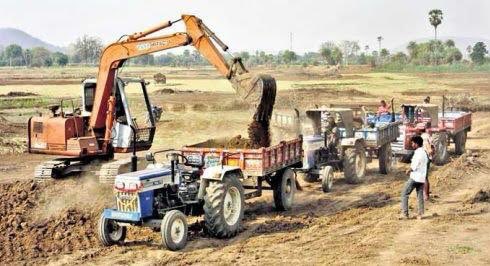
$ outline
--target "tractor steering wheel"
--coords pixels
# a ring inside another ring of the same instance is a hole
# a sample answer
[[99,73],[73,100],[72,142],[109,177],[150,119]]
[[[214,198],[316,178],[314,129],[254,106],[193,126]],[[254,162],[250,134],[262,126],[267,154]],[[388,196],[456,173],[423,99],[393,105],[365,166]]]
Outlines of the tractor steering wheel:
[[188,158],[180,153],[173,152],[171,153],[167,153],[166,156],[167,160],[170,156],[175,157],[180,157],[185,161],[183,162],[186,166],[188,163]]

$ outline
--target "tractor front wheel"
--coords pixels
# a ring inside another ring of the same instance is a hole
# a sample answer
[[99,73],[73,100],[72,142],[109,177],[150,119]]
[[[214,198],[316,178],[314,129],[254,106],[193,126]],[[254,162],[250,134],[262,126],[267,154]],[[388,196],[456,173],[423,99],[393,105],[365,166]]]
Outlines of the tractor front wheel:
[[171,210],[165,214],[161,224],[161,228],[162,242],[163,246],[172,251],[181,250],[186,246],[187,240],[188,225],[186,220],[186,216],[181,211],[177,210]]
[[324,193],[330,192],[333,186],[333,180],[334,174],[333,167],[331,166],[324,166],[326,167],[322,167],[320,171],[320,175],[322,180],[322,189]]
[[110,246],[116,244],[122,244],[126,237],[126,227],[119,225],[116,221],[106,218],[103,213],[99,219],[98,226],[98,237],[103,246]]

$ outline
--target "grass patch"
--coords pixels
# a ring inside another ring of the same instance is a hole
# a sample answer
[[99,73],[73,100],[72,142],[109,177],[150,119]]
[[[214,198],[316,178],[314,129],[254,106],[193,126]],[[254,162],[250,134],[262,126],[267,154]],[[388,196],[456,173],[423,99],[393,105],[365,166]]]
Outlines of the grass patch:
[[0,109],[8,109],[29,108],[33,108],[44,107],[55,102],[54,100],[50,98],[36,97],[32,97],[27,98],[1,98],[0,101]]
[[450,246],[448,250],[453,253],[462,254],[467,254],[476,251],[473,247],[461,245],[456,245],[454,246]]
[[402,64],[389,63],[378,67],[373,70],[376,72],[382,72],[405,73],[426,73],[424,72],[433,73],[449,73],[472,72],[490,72],[490,65],[489,63],[481,65],[464,64],[460,63],[453,64],[439,65],[424,65]]

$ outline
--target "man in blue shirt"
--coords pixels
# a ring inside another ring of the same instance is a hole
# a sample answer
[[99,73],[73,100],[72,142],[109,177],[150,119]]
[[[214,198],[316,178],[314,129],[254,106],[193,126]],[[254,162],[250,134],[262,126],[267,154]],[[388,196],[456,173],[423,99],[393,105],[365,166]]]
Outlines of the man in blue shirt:
[[421,219],[424,212],[424,197],[423,192],[426,179],[428,164],[429,159],[427,154],[423,147],[423,141],[422,137],[418,136],[411,137],[411,144],[413,149],[415,150],[412,159],[410,167],[406,172],[410,177],[405,184],[401,194],[401,198],[402,202],[401,204],[402,212],[401,219],[409,219],[408,208],[408,198],[411,193],[415,189],[417,193],[418,207],[418,212],[417,219]]

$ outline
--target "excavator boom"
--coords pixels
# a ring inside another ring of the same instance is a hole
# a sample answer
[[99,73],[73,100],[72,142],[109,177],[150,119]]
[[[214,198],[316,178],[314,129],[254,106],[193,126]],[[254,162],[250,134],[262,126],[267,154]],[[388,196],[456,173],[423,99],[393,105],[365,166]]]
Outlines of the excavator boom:
[[[229,79],[237,93],[241,98],[257,106],[264,103],[271,105],[269,108],[262,108],[260,114],[256,114],[256,120],[262,120],[267,119],[267,113],[264,113],[262,109],[271,109],[274,102],[275,92],[275,81],[272,77],[263,75],[254,77],[249,74],[239,59],[234,59],[231,66],[227,63],[225,59],[214,44],[211,38],[215,40],[223,49],[227,49],[226,45],[214,35],[212,31],[204,25],[200,19],[191,15],[182,15],[182,19],[186,26],[186,32],[151,38],[146,38],[148,35],[169,27],[174,23],[168,21],[142,32],[129,35],[127,39],[113,43],[106,47],[101,56],[96,88],[94,104],[90,120],[90,127],[96,134],[100,135],[108,126],[106,121],[109,99],[113,91],[115,78],[117,69],[121,67],[125,60],[130,58],[191,44],[198,50],[201,55],[205,58],[224,76]],[[264,89],[274,91],[267,94],[272,98],[266,99],[262,99]],[[263,82],[265,78],[267,81]]]

